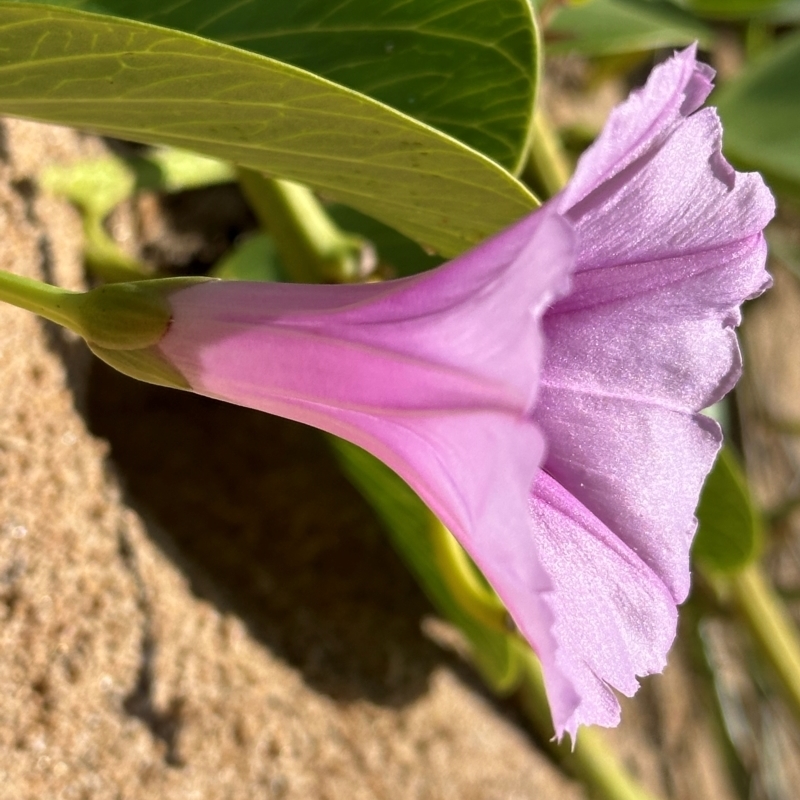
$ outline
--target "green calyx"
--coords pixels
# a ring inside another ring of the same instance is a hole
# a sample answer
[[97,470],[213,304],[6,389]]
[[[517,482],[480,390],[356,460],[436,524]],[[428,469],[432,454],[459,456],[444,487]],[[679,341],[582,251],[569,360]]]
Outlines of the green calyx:
[[188,389],[192,388],[181,373],[165,360],[155,347],[136,350],[115,350],[104,348],[88,341],[89,347],[95,355],[118,371],[138,380],[171,388]]
[[168,330],[172,315],[168,297],[174,292],[211,279],[194,277],[148,280],[104,285],[86,292],[73,292],[9,273],[0,271],[0,299],[35,313],[65,327],[84,338],[93,352],[116,369],[137,379],[177,388],[189,388],[187,381],[161,354],[156,346]]
[[172,317],[168,297],[173,292],[209,279],[203,278],[173,278],[110,284],[104,285],[84,293],[71,293],[62,301],[80,327],[72,328],[92,346],[107,351],[127,351],[142,350],[158,343],[168,329]]

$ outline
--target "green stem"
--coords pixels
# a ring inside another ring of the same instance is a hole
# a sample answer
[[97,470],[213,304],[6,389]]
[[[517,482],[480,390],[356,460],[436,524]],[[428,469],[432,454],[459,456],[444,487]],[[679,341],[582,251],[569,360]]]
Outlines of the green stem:
[[251,170],[239,169],[238,173],[240,185],[260,222],[274,238],[283,262],[293,281],[311,283],[323,281],[349,282],[361,279],[372,269],[375,254],[364,241],[340,230],[329,217],[322,205],[308,188],[293,182],[269,178]]
[[569,159],[555,130],[541,108],[537,108],[534,114],[530,152],[524,175],[544,196],[550,197],[561,191],[568,181],[572,171]]
[[759,564],[752,564],[725,583],[735,604],[762,652],[778,677],[795,714],[800,720],[800,641],[796,627]]
[[84,256],[87,268],[97,277],[108,283],[142,280],[154,277],[142,263],[126,254],[106,232],[103,226],[103,218],[96,215],[79,205],[82,214],[85,239]]
[[430,531],[435,561],[445,584],[464,611],[487,628],[508,635],[511,631],[510,619],[505,608],[492,590],[482,584],[475,568],[464,550],[447,529],[432,513]]
[[77,293],[8,272],[0,270],[0,300],[34,313],[82,335],[79,323],[75,317],[75,306],[70,300],[78,295]]
[[103,351],[139,351],[157,344],[168,329],[172,317],[168,298],[170,293],[210,279],[194,277],[165,279],[109,284],[84,292],[74,292],[0,270],[0,300],[35,313],[72,331]]
[[573,749],[567,742],[556,743],[540,664],[532,652],[528,652],[522,667],[523,675],[520,691],[520,696],[524,710],[551,754],[571,773],[581,780],[597,798],[604,800],[656,800],[656,797],[635,781],[610,751],[601,730],[585,727],[579,730]]

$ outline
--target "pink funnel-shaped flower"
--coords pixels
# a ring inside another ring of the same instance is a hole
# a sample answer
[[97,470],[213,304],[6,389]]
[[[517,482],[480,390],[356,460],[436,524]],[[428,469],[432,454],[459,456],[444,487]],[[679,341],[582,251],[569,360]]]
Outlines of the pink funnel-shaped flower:
[[613,689],[632,695],[640,676],[662,669],[675,632],[676,606],[688,592],[688,557],[699,490],[720,445],[718,426],[697,412],[726,394],[737,380],[741,364],[733,328],[739,321],[739,305],[765,288],[763,228],[773,213],[772,199],[757,175],[735,173],[720,155],[720,126],[712,109],[698,110],[710,90],[712,73],[688,49],[654,70],[647,86],[614,111],[602,135],[583,157],[569,186],[546,206],[460,258],[426,275],[380,284],[341,287],[206,282],[171,294],[172,323],[158,348],[195,391],[311,424],[361,445],[388,464],[417,491],[477,562],[540,657],[558,735],[575,732],[579,724],[616,725],[620,709]]

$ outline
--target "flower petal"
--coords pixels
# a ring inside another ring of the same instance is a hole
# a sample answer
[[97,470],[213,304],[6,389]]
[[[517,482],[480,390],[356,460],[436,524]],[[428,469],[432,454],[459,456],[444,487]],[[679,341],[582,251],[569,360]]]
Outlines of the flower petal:
[[627,100],[612,111],[600,135],[578,164],[575,173],[559,199],[559,211],[571,208],[599,186],[621,172],[635,160],[657,148],[681,120],[699,108],[711,92],[714,72],[710,67],[696,60],[696,45],[691,45],[654,69],[645,87],[632,93]]
[[[639,265],[681,256],[691,258],[759,235],[774,213],[774,201],[757,173],[735,173],[721,155],[721,127],[715,111],[709,108],[696,113],[676,127],[657,150],[632,163],[626,170],[565,212],[576,225],[579,235],[578,271],[583,272],[619,265]],[[572,304],[580,304],[581,299],[573,290],[570,295]],[[624,282],[624,276],[617,275],[612,287]],[[615,277],[614,273],[605,273],[603,283]],[[647,271],[647,267],[635,266],[636,273]]]
[[[206,381],[214,381],[216,392],[233,400],[251,394],[271,396],[276,392],[330,404],[435,408],[490,404],[522,410],[530,407],[537,387],[542,345],[539,319],[548,305],[568,288],[568,276],[574,264],[575,243],[571,225],[551,211],[536,212],[463,256],[428,273],[390,282],[343,286],[210,282],[172,294],[173,325],[160,345],[163,353],[181,369],[196,391],[204,391]],[[212,351],[223,347],[225,355],[208,364]]]
[[701,111],[684,121],[612,194],[598,193],[571,212],[580,236],[579,262],[570,296],[552,306],[544,321],[549,345],[536,415],[551,445],[545,469],[649,564],[681,602],[689,586],[688,553],[696,523],[693,514],[702,484],[721,441],[716,424],[696,413],[732,389],[740,370],[740,356],[732,327],[739,323],[739,304],[766,288],[765,248],[761,231],[774,211],[771,196],[757,175],[721,171],[719,122],[712,110]]
[[531,500],[531,512],[537,532],[539,558],[553,585],[548,601],[555,618],[553,632],[558,647],[548,662],[543,659],[543,669],[557,735],[568,732],[574,740],[578,724],[594,724],[612,726],[618,724],[620,707],[612,688],[630,696],[638,689],[637,677],[662,670],[666,663],[666,654],[675,635],[677,611],[674,601],[657,576],[625,545],[565,489],[543,471],[537,480]]
[[[535,415],[548,441],[548,455],[531,502],[542,564],[555,586],[548,599],[555,619],[553,634],[559,645],[552,663],[543,665],[557,730],[573,733],[579,724],[617,725],[620,710],[612,688],[631,695],[640,676],[662,669],[675,629],[675,603],[684,600],[689,588],[689,550],[696,523],[694,512],[703,483],[722,439],[717,424],[697,412],[721,398],[737,381],[742,364],[733,328],[740,320],[739,305],[768,286],[762,230],[774,212],[773,199],[757,175],[735,173],[721,155],[721,130],[714,110],[694,111],[708,93],[712,72],[695,62],[692,47],[654,70],[647,86],[616,110],[598,142],[584,154],[573,183],[551,202],[575,224],[581,244],[570,294],[553,305],[543,320],[548,345]],[[574,704],[559,701],[570,688],[579,698]]]
[[[546,469],[643,558],[665,582],[678,602],[685,598],[689,583],[689,549],[695,526],[694,512],[703,482],[715,458],[720,439],[717,424],[696,411],[714,402],[732,387],[740,371],[740,358],[732,326],[739,303],[763,287],[764,246],[759,237],[700,257],[652,264],[671,274],[683,274],[683,280],[653,289],[642,272],[643,287],[633,274],[627,284],[627,295],[592,308],[552,309],[544,327],[552,347],[546,360],[536,417],[550,443]],[[588,291],[605,270],[576,276],[576,285]],[[685,316],[680,322],[675,317],[676,308]]]

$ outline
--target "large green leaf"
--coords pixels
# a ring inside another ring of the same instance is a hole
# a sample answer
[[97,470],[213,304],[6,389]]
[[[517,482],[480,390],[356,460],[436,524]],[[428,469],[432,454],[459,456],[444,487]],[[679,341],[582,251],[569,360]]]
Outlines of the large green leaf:
[[800,34],[795,33],[744,70],[738,78],[729,84],[715,97],[724,125],[724,143],[726,151],[733,160],[745,166],[763,171],[774,186],[800,195]]
[[693,557],[704,567],[718,573],[727,573],[739,571],[757,557],[761,542],[761,525],[760,518],[752,502],[746,480],[732,452],[724,446],[704,485],[697,513],[699,524],[697,535],[693,544]]
[[662,47],[685,45],[697,40],[707,42],[711,40],[712,32],[704,23],[668,2],[641,0],[593,0],[584,4],[562,7],[557,13],[547,31],[548,53],[557,53],[574,51],[589,55],[610,55],[645,51]]
[[376,101],[280,62],[186,34],[139,23],[67,9],[0,1],[0,113],[89,128],[105,134],[151,143],[164,143],[193,150],[307,184],[390,225],[445,255],[454,255],[504,227],[535,207],[535,199],[517,180],[487,158],[448,137]]
[[522,165],[529,134],[537,75],[537,38],[529,0],[397,0],[377,3],[372,0],[290,0],[185,0],[176,4],[150,0],[49,0],[52,4],[128,18],[190,33],[289,63],[366,94],[452,135],[514,171]]

